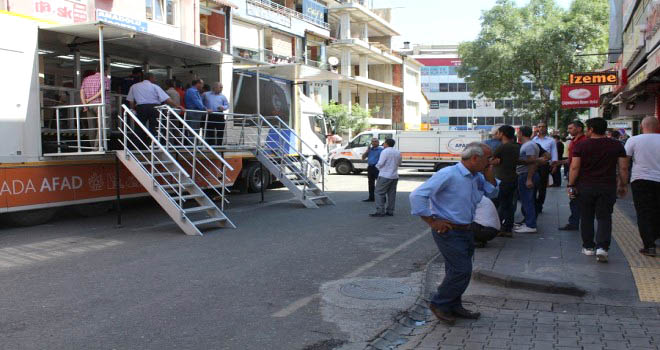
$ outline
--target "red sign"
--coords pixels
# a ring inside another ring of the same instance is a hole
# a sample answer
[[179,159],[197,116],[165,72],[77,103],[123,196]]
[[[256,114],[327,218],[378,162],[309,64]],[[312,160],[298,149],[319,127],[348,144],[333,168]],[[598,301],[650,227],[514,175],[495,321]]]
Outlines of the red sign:
[[458,58],[417,58],[416,60],[423,64],[425,66],[460,66],[462,61]]
[[569,85],[561,85],[561,107],[564,109],[573,109],[580,108],[597,107],[600,105],[599,86],[595,85],[579,85],[575,86]]

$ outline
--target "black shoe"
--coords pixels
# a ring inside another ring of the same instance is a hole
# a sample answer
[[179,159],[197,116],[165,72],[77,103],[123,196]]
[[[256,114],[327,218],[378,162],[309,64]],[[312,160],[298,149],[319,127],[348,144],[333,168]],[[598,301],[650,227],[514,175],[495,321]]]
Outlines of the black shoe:
[[384,217],[385,215],[386,214],[378,213],[370,213],[369,216],[374,217]]
[[445,312],[441,310],[431,303],[430,302],[429,307],[432,312],[436,317],[438,320],[450,326],[454,325],[456,321],[456,318],[451,314],[453,313]]
[[579,229],[579,227],[569,224],[564,225],[566,226],[560,227],[559,226],[559,230],[566,231],[578,231]]
[[475,312],[468,310],[461,306],[459,306],[452,311],[452,314],[457,317],[467,319],[477,319],[481,316],[479,312]]
[[364,199],[366,200],[362,200],[362,202],[373,202],[376,200],[372,199]]
[[652,248],[643,248],[639,250],[640,253],[646,256],[655,257],[657,256],[655,247],[650,247]]
[[394,216],[394,214],[392,213],[386,213],[386,216]]

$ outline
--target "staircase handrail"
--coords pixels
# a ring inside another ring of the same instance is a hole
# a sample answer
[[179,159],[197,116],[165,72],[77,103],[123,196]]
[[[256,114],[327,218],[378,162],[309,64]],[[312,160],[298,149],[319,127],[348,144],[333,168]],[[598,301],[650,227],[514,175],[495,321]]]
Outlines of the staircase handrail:
[[[178,114],[171,106],[167,105],[163,105],[155,108],[160,109],[165,109],[171,112],[171,114],[181,122],[183,127],[193,134],[196,139],[209,151],[227,167],[231,171],[235,170],[229,163],[208,144],[200,134],[196,131],[182,118]],[[198,111],[202,112],[206,113],[206,111]]]
[[[319,154],[301,138],[294,130],[287,126],[287,127],[297,139],[299,139],[303,145],[310,149],[325,165],[329,167],[330,166],[329,162],[325,159]],[[279,116],[275,115],[271,117],[276,117],[278,121],[282,124],[287,125]],[[270,118],[271,116],[267,117]]]
[[[189,173],[179,164],[176,160],[160,143],[157,139],[148,129],[132,112],[125,104],[122,104],[122,109],[133,119],[134,123],[140,127],[151,140],[154,145],[158,147],[165,156],[170,161],[177,167],[179,171],[186,175],[188,177],[190,177]],[[124,147],[126,151],[128,146],[128,145],[125,142]],[[128,137],[125,132],[124,133],[124,137]],[[126,125],[126,120],[124,120],[124,125]]]
[[[276,132],[279,137],[280,140],[284,140],[288,146],[292,148],[297,150],[297,147],[293,146],[278,130],[278,129],[273,126],[263,115],[259,114],[258,116],[260,117],[262,121],[266,123],[271,129],[272,130]],[[316,166],[311,163],[301,152],[298,152],[300,156],[300,159],[302,159],[309,165],[314,168],[316,168]],[[286,123],[284,123],[280,118],[280,121],[286,125]],[[287,127],[287,128],[293,132],[291,129]],[[312,150],[315,153],[314,151]]]

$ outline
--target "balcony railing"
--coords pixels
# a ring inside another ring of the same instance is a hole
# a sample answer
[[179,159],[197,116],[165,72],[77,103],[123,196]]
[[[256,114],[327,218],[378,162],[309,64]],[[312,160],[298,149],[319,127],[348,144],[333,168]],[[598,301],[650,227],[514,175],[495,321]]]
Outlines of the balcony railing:
[[269,0],[246,0],[247,3],[267,9],[283,15],[295,18],[315,25],[327,30],[331,29],[328,23],[306,15],[295,10],[281,5]]
[[256,61],[260,61],[260,54],[258,50],[249,49],[245,48],[237,47],[233,47],[233,55],[236,56],[240,57],[244,59],[252,60]]
[[263,50],[264,56],[264,61],[273,64],[283,64],[300,63],[304,63],[304,58],[296,56],[289,56],[279,55],[270,50],[265,49]]
[[200,46],[211,49],[221,52],[225,53],[229,53],[228,50],[227,39],[215,36],[208,34],[200,33]]

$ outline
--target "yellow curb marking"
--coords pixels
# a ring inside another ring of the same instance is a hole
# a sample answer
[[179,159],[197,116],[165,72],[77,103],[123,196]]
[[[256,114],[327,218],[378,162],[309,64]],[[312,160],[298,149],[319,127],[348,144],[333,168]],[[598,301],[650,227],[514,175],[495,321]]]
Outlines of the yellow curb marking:
[[640,300],[650,302],[660,302],[660,259],[642,255],[637,250],[643,246],[638,230],[637,225],[631,222],[626,215],[621,212],[618,208],[615,208],[613,215],[613,229],[612,234],[624,255],[628,261],[635,280]]

